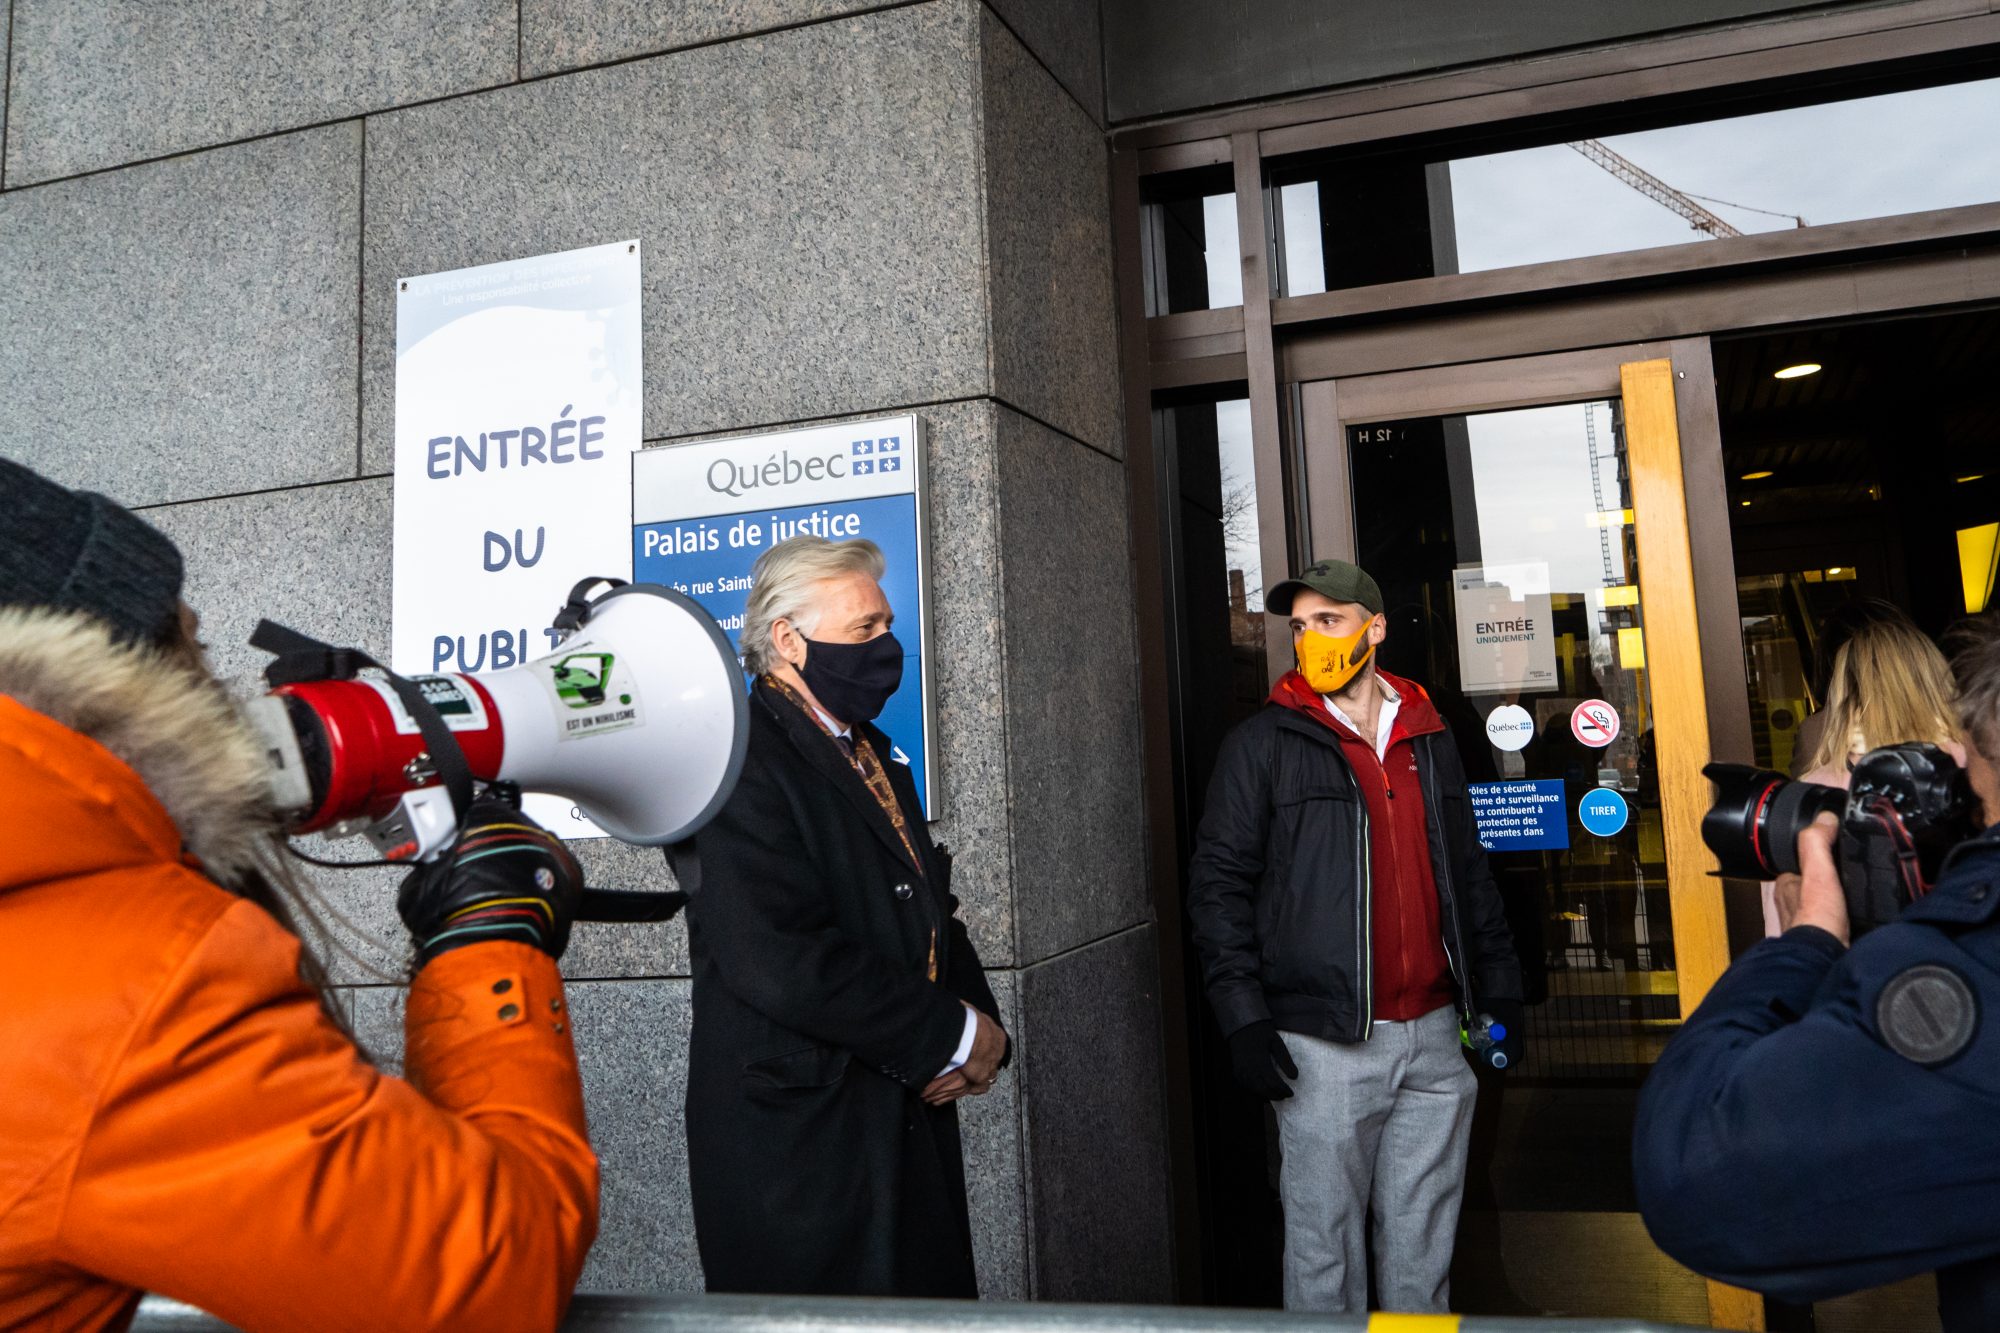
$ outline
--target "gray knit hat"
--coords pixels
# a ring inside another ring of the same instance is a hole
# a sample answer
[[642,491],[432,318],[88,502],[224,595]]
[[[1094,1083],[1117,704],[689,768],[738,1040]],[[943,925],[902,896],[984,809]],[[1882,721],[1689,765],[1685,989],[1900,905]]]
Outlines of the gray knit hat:
[[86,612],[107,622],[122,639],[151,644],[166,644],[177,626],[184,562],[172,541],[126,508],[99,494],[72,491],[16,463],[0,457],[0,605],[44,606]]

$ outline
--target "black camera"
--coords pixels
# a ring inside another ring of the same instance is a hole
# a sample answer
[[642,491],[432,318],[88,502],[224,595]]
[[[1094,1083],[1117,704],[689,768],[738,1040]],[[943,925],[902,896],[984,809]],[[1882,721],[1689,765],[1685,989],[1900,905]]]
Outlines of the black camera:
[[1796,838],[1823,811],[1840,816],[1837,860],[1854,936],[1895,919],[1909,902],[1929,891],[1951,849],[1977,833],[1976,800],[1960,767],[1937,745],[1913,742],[1872,750],[1854,765],[1848,790],[1789,780],[1781,774],[1744,765],[1712,762],[1702,771],[1717,787],[1716,801],[1701,823],[1703,841],[1717,857],[1724,876],[1759,880],[1799,871]]

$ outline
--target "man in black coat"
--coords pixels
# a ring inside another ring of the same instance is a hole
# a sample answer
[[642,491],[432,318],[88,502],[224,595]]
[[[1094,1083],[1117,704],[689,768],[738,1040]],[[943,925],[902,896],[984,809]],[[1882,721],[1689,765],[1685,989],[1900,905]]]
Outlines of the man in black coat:
[[756,564],[741,643],[753,681],[750,736],[741,780],[721,814],[672,857],[688,889],[694,1013],[686,1119],[695,1228],[710,1291],[976,1297],[956,1099],[988,1092],[1008,1053],[993,997],[950,894],[950,856],[931,842],[908,768],[892,760],[890,739],[869,723],[900,683],[904,652],[888,629],[893,615],[879,587],[883,557],[871,542],[798,537],[772,548]]

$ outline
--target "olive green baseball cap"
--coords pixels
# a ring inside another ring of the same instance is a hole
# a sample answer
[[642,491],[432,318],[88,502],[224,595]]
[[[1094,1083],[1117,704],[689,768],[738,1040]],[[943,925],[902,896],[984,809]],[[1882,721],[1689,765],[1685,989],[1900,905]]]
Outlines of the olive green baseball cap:
[[1383,598],[1376,581],[1357,565],[1337,559],[1325,559],[1315,563],[1291,578],[1281,582],[1268,591],[1265,601],[1267,611],[1276,615],[1289,615],[1294,597],[1301,590],[1315,591],[1337,602],[1355,603],[1372,613],[1379,614],[1383,612]]

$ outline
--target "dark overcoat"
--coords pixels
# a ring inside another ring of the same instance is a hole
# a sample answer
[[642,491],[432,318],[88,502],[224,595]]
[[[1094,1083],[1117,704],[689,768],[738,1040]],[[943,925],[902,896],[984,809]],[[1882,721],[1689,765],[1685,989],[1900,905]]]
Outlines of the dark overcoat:
[[[752,687],[750,736],[741,780],[720,815],[670,857],[688,889],[694,1012],[685,1118],[694,1219],[707,1287],[714,1292],[976,1296],[961,1149],[955,1107],[929,1108],[918,1094],[951,1060],[963,1034],[966,1001],[998,1020],[993,997],[949,892],[949,857],[931,842],[908,768],[884,762],[923,864],[912,863],[892,824],[844,754],[808,714],[762,681]],[[856,728],[887,761],[889,738],[864,723]],[[934,929],[938,980],[926,977]]]

